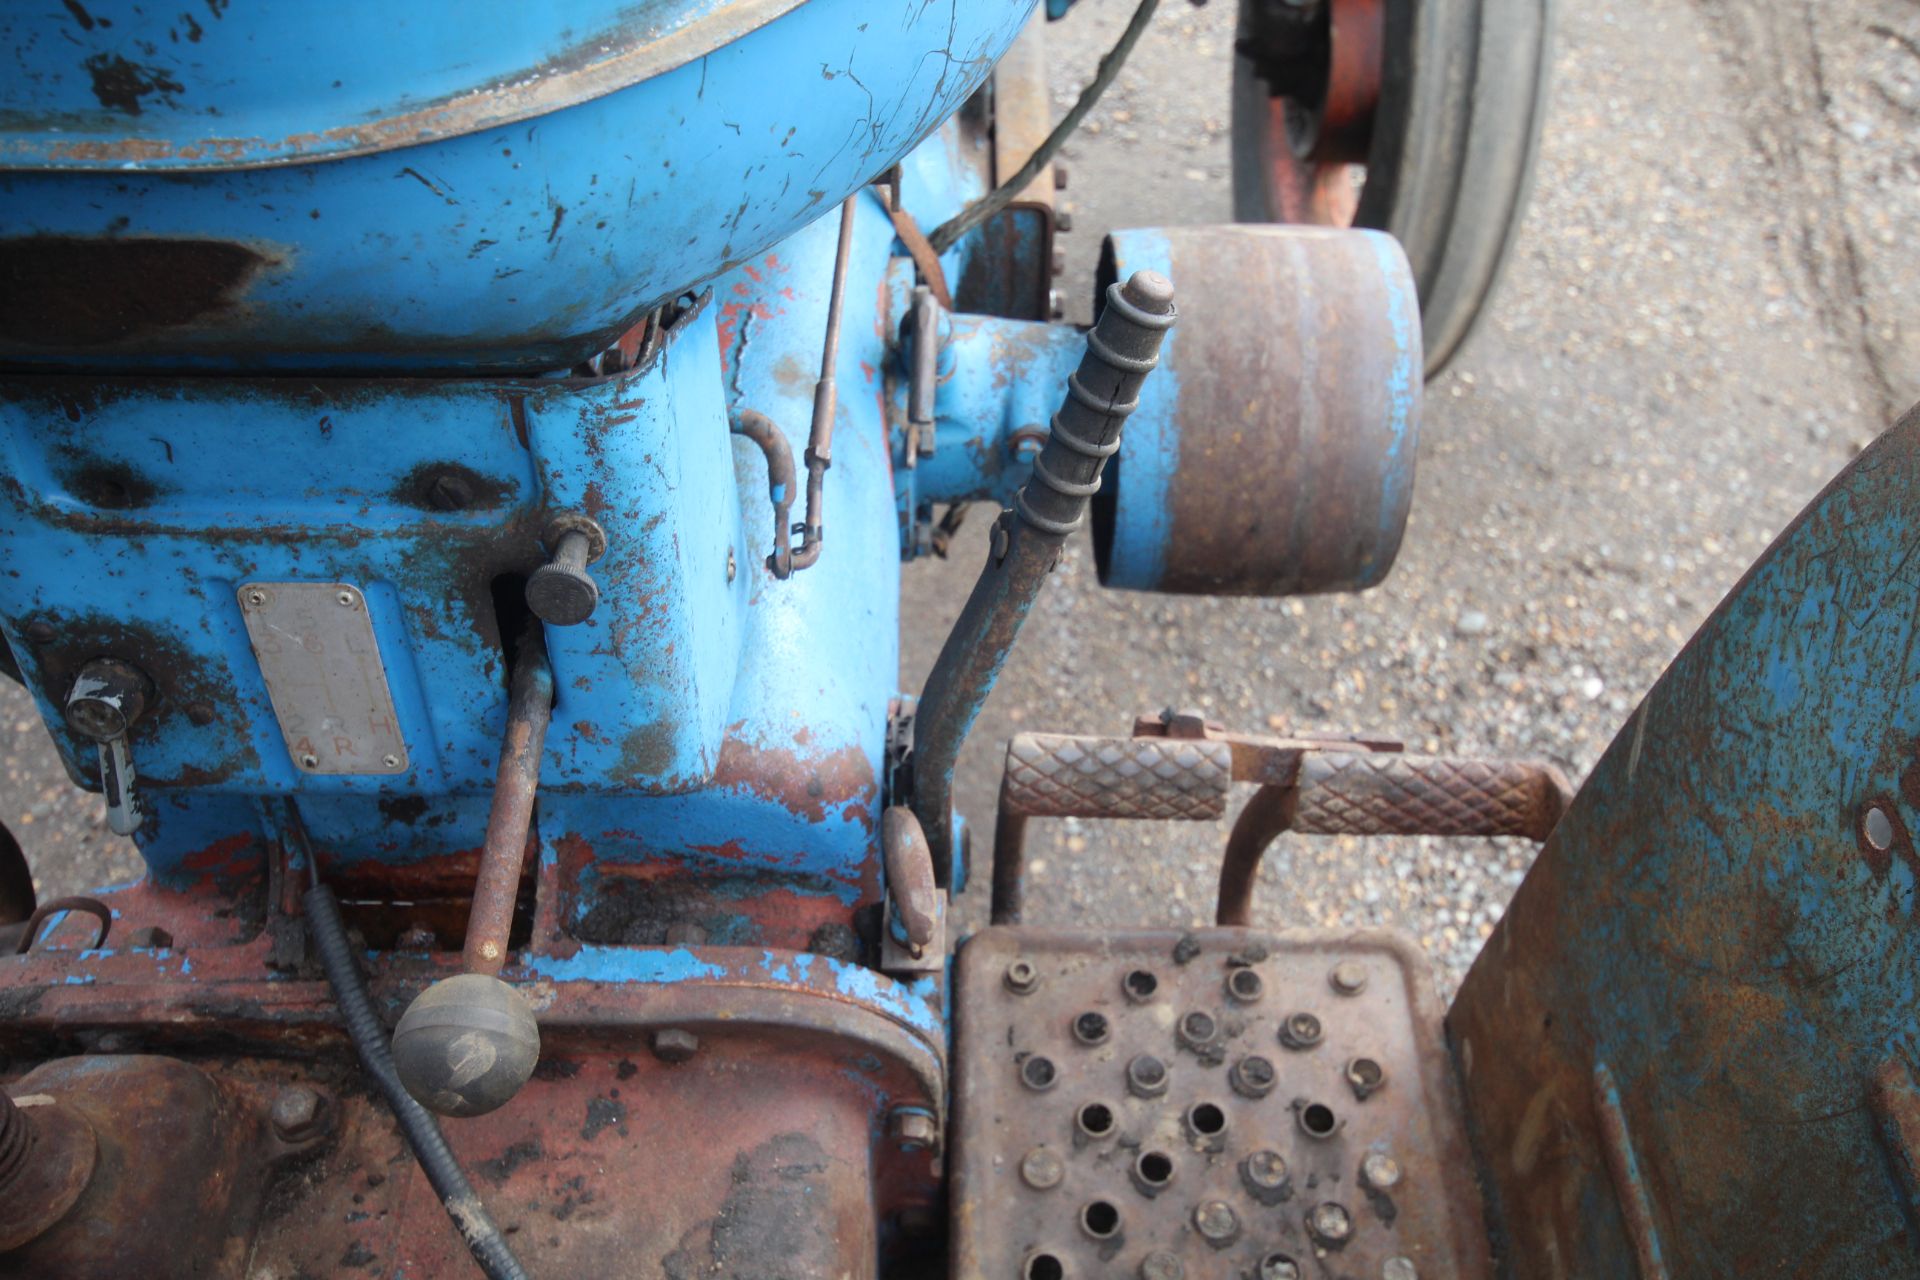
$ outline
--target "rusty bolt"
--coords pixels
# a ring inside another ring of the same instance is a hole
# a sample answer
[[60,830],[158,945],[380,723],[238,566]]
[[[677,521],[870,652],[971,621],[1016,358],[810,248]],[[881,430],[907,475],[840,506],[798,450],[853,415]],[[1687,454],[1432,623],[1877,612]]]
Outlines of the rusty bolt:
[[136,948],[164,949],[173,946],[172,935],[163,928],[156,926],[145,926],[134,930],[127,935],[126,945]]
[[212,723],[216,717],[216,711],[212,705],[203,701],[196,701],[187,704],[184,709],[185,713],[192,724],[199,727],[203,727]]
[[1240,1229],[1239,1220],[1231,1207],[1223,1201],[1213,1200],[1203,1202],[1196,1207],[1193,1213],[1193,1222],[1196,1230],[1213,1248],[1223,1248],[1229,1245],[1238,1237]]
[[1245,1189],[1261,1205],[1275,1205],[1290,1196],[1289,1171],[1285,1158],[1277,1151],[1263,1148],[1250,1154],[1240,1163],[1240,1175]]
[[1020,1174],[1023,1182],[1030,1188],[1036,1190],[1049,1190],[1059,1185],[1064,1177],[1065,1167],[1064,1162],[1058,1154],[1046,1146],[1036,1146],[1028,1151],[1021,1161]]
[[443,472],[432,478],[427,496],[430,504],[439,511],[450,512],[462,510],[472,502],[472,494],[468,485],[458,476]]
[[1057,211],[1055,220],[1056,230],[1061,233],[1071,233],[1073,226],[1073,215],[1071,211],[1065,209]]
[[1398,1184],[1402,1176],[1401,1167],[1393,1157],[1383,1152],[1370,1152],[1362,1160],[1360,1171],[1363,1184],[1375,1190],[1388,1190]]
[[1286,1255],[1276,1252],[1268,1255],[1262,1259],[1257,1274],[1259,1280],[1301,1280],[1301,1272],[1297,1263]]
[[270,1120],[275,1134],[283,1141],[292,1143],[303,1141],[313,1136],[322,1128],[324,1117],[323,1103],[318,1093],[311,1088],[295,1085],[280,1090],[273,1099],[270,1111]]
[[1396,1256],[1386,1260],[1383,1265],[1382,1274],[1383,1280],[1418,1280],[1418,1271],[1412,1260],[1404,1256]]
[[902,1151],[918,1151],[934,1147],[938,1138],[938,1127],[932,1115],[921,1108],[897,1108],[890,1115],[890,1131],[895,1142]]
[[1202,1050],[1213,1044],[1218,1037],[1220,1031],[1218,1022],[1211,1014],[1201,1010],[1195,1010],[1184,1015],[1176,1026],[1176,1038],[1182,1045],[1195,1050]]
[[1004,982],[1008,990],[1019,995],[1031,994],[1039,984],[1039,974],[1032,962],[1022,959],[1018,959],[1008,964],[1004,977]]
[[1176,1255],[1162,1251],[1154,1251],[1144,1257],[1138,1271],[1140,1280],[1184,1280],[1185,1273],[1183,1264]]
[[656,1031],[652,1039],[651,1050],[659,1060],[671,1064],[677,1064],[687,1061],[696,1054],[699,1048],[699,1040],[694,1034],[683,1029],[672,1028]]
[[1050,266],[1052,275],[1056,277],[1064,275],[1066,270],[1066,258],[1063,250],[1055,249],[1052,255]]
[[1353,1229],[1352,1217],[1343,1206],[1333,1202],[1324,1202],[1309,1212],[1306,1223],[1308,1231],[1315,1241],[1325,1247],[1337,1249],[1345,1245],[1351,1237]]
[[1053,183],[1057,190],[1064,190],[1068,188],[1070,175],[1067,166],[1056,162],[1052,167]]
[[1356,961],[1340,961],[1334,966],[1329,975],[1330,984],[1337,993],[1344,996],[1356,996],[1364,991],[1368,982],[1368,974],[1365,966]]
[[57,632],[53,624],[45,619],[37,619],[27,625],[25,632],[27,638],[35,644],[48,644],[56,638]]

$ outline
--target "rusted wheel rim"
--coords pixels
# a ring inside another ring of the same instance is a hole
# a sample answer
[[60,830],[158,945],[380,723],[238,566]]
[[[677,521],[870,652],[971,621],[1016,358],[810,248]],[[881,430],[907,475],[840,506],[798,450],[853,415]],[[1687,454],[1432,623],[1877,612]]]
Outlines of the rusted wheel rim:
[[1280,93],[1270,97],[1265,135],[1266,170],[1270,205],[1281,221],[1345,227],[1354,225],[1380,93],[1385,33],[1384,0],[1328,0],[1326,73],[1324,89],[1311,101]]

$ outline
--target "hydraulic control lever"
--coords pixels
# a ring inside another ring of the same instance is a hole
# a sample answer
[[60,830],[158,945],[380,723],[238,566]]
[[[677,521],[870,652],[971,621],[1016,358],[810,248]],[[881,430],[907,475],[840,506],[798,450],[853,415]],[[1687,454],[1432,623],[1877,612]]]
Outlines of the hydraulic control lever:
[[114,658],[96,658],[82,667],[69,692],[65,706],[66,719],[75,732],[97,744],[108,827],[117,834],[129,837],[140,828],[145,816],[138,794],[136,777],[126,735],[143,716],[155,690],[148,676],[130,664]]

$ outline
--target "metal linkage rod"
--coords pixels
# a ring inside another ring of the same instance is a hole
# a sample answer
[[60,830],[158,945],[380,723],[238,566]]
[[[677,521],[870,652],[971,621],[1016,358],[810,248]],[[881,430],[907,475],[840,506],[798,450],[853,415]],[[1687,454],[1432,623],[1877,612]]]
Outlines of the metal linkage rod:
[[952,783],[959,752],[1067,538],[1081,525],[1107,460],[1118,450],[1121,429],[1149,372],[1156,366],[1163,338],[1175,320],[1172,283],[1156,272],[1142,271],[1108,289],[1105,308],[1087,339],[1087,350],[1076,372],[1068,378],[1066,401],[1053,417],[1049,437],[1033,464],[1033,478],[1016,494],[1013,511],[1003,512],[995,528],[988,562],[944,645],[923,692],[915,720],[913,752],[913,808],[925,832],[942,885],[950,879]]
[[832,437],[837,409],[837,391],[835,377],[844,297],[857,202],[860,196],[857,192],[842,203],[820,372],[815,388],[813,413],[808,443],[804,456],[807,478],[801,545],[791,553],[791,569],[795,571],[809,567],[819,559],[824,531],[823,496],[825,472],[830,468]]
[[554,699],[554,683],[541,625],[537,622],[525,628],[518,642],[510,688],[507,724],[463,952],[466,971],[498,976],[504,964],[532,819],[542,757]]

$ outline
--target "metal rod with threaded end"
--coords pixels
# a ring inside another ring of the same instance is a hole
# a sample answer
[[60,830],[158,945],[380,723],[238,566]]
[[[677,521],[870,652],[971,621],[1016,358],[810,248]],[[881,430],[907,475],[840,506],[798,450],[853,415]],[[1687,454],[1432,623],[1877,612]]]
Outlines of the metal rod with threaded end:
[[915,717],[912,765],[914,810],[924,830],[941,884],[948,883],[952,863],[951,798],[954,769],[962,746],[1067,538],[1082,524],[1106,462],[1119,449],[1121,429],[1176,317],[1171,281],[1154,271],[1139,271],[1124,283],[1108,287],[1105,307],[1087,339],[1087,349],[1077,370],[1068,378],[1066,399],[1053,417],[1049,437],[1033,464],[1033,475],[995,526],[988,560],[927,681]]

